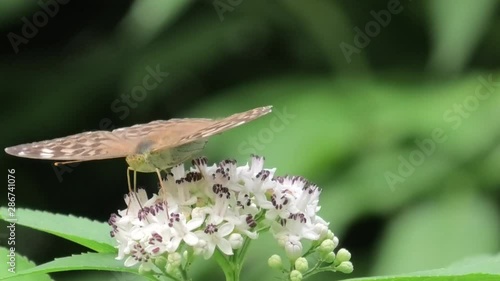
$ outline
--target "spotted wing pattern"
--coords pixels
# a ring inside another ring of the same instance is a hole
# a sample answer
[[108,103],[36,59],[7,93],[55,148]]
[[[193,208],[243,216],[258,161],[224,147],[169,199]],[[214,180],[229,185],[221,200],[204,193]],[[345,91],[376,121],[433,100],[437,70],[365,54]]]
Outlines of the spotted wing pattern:
[[49,140],[24,144],[6,148],[5,151],[9,154],[20,157],[38,159],[45,159],[67,161],[84,161],[106,159],[125,157],[136,153],[136,148],[145,141],[153,143],[152,148],[156,150],[166,149],[177,146],[214,135],[246,123],[270,112],[272,107],[267,106],[232,115],[219,120],[196,118],[175,119],[154,121],[146,124],[141,124],[109,131],[92,131]]
[[[208,122],[205,127],[201,128],[195,128],[188,126],[182,132],[179,136],[177,141],[170,144],[172,146],[177,146],[191,142],[198,139],[207,138],[244,124],[269,113],[272,111],[272,106],[265,106],[267,107],[256,108],[245,112],[234,114],[228,117],[216,120],[212,120],[209,124]],[[156,145],[155,150],[159,150],[166,146],[166,144],[159,141],[157,147]]]
[[69,161],[72,160],[84,161],[124,157],[131,151],[130,148],[134,144],[132,142],[121,138],[109,131],[91,131],[65,137],[19,145],[6,148],[5,151],[9,154],[20,157],[36,159],[45,159]]
[[234,114],[228,117],[214,120],[208,119],[195,119],[197,122],[188,122],[184,124],[181,122],[175,122],[175,125],[169,131],[176,132],[175,139],[165,134],[160,133],[152,134],[156,141],[152,148],[153,151],[157,151],[172,147],[178,146],[215,135],[244,124],[269,113],[273,110],[271,106],[265,106],[267,107],[256,108],[245,112]]

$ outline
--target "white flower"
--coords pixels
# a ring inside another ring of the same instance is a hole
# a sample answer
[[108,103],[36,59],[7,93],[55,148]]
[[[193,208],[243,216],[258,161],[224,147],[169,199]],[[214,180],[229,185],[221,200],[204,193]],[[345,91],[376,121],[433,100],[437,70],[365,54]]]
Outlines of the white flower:
[[200,218],[196,218],[191,220],[187,222],[184,216],[178,213],[170,213],[170,224],[168,225],[174,235],[167,247],[167,252],[175,252],[177,249],[181,241],[184,241],[187,245],[192,246],[196,245],[198,242],[198,238],[192,231],[198,228],[203,224],[203,220]]
[[198,236],[203,242],[197,246],[202,248],[203,255],[206,260],[211,257],[216,247],[220,249],[224,254],[228,255],[232,255],[233,253],[231,245],[227,238],[224,237],[228,236],[233,230],[235,226],[229,223],[225,223],[219,227],[213,224],[208,224],[203,231],[198,231]]
[[118,254],[117,259],[125,259],[125,266],[140,264],[141,270],[150,270],[154,265],[155,259],[175,258],[176,263],[168,265],[172,271],[186,262],[191,254],[209,259],[217,249],[226,256],[233,255],[233,249],[240,249],[247,239],[256,239],[261,231],[270,231],[291,260],[295,260],[302,255],[303,248],[302,239],[322,241],[332,235],[327,223],[318,214],[320,189],[301,177],[275,177],[275,169],[264,169],[264,157],[253,156],[250,162],[242,166],[238,166],[235,160],[227,160],[208,166],[205,157],[193,160],[194,167],[187,170],[181,165],[173,167],[163,182],[161,190],[149,198],[143,189],[125,198],[127,209],[118,211],[118,215],[112,215],[108,221],[112,228],[111,234],[117,241]]

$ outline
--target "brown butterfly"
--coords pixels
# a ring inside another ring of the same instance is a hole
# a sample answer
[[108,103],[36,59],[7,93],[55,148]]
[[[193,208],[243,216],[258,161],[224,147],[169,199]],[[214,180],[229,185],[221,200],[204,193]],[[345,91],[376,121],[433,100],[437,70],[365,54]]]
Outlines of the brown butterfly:
[[218,119],[189,118],[151,121],[153,122],[116,129],[112,131],[92,131],[59,138],[9,147],[5,149],[7,153],[19,157],[74,162],[78,162],[125,157],[131,171],[147,173],[158,172],[170,168],[191,158],[203,149],[209,137],[244,124],[271,112],[273,106],[266,106],[235,114],[225,118]]

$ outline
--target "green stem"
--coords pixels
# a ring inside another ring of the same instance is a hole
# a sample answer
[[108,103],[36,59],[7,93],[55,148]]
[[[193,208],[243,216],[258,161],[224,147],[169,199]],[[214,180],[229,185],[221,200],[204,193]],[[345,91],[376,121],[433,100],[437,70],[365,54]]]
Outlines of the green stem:
[[182,280],[186,281],[190,280],[186,270],[185,269],[181,269],[180,272],[181,272]]
[[239,281],[240,279],[240,275],[241,267],[239,263],[234,261],[234,260],[229,259],[217,249],[214,253],[214,257],[216,261],[222,269],[225,275],[225,277],[226,281]]
[[304,274],[303,275],[303,279],[304,279],[312,275],[322,272],[337,272],[336,270],[328,266],[329,267],[324,267],[316,268],[307,272]]
[[243,264],[243,260],[245,256],[251,241],[251,239],[247,237],[244,240],[243,246],[241,248],[237,253],[235,256],[235,262],[241,266]]

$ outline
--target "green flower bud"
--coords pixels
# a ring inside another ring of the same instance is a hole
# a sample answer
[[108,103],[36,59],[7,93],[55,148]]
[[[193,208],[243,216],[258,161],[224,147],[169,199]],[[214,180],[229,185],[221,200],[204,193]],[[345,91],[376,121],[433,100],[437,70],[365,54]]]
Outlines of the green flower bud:
[[335,248],[334,241],[330,239],[325,239],[320,245],[318,248],[318,250],[321,256],[324,257],[328,254],[328,253],[333,252],[334,248]]
[[299,257],[295,262],[295,268],[302,273],[306,272],[309,268],[308,266],[308,262],[306,258],[302,257]]
[[331,252],[329,253],[323,257],[323,260],[327,263],[333,263],[335,260],[336,256],[334,252]]
[[353,270],[353,264],[349,261],[343,261],[345,262],[341,262],[335,269],[340,272],[348,274],[352,272]]
[[272,255],[268,260],[268,266],[274,269],[278,269],[278,270],[282,269],[283,263],[282,265],[282,260],[280,256],[275,254],[276,255]]
[[339,245],[339,241],[338,237],[333,237],[333,239],[332,239],[334,243],[334,248],[335,248]]
[[173,266],[172,265],[167,263],[167,266],[165,268],[167,273],[174,276],[178,276],[179,274],[179,267]]
[[140,264],[140,265],[138,270],[140,274],[146,274],[151,271],[151,269],[150,265],[146,264],[147,263],[144,263]]
[[168,255],[167,264],[173,267],[175,267],[177,268],[181,266],[182,261],[182,257],[179,253],[175,252]]
[[297,270],[292,270],[290,273],[290,281],[301,281],[303,277],[301,273]]
[[337,253],[336,258],[338,262],[350,261],[349,260],[351,259],[351,255],[349,251],[343,248],[341,248]]
[[284,236],[280,236],[276,238],[279,246],[281,247],[285,247],[285,245],[288,240],[288,238],[287,237],[283,235]]
[[157,256],[159,257],[155,258],[154,262],[156,266],[160,268],[164,268],[166,266],[167,262],[167,258],[166,258],[163,256]]

